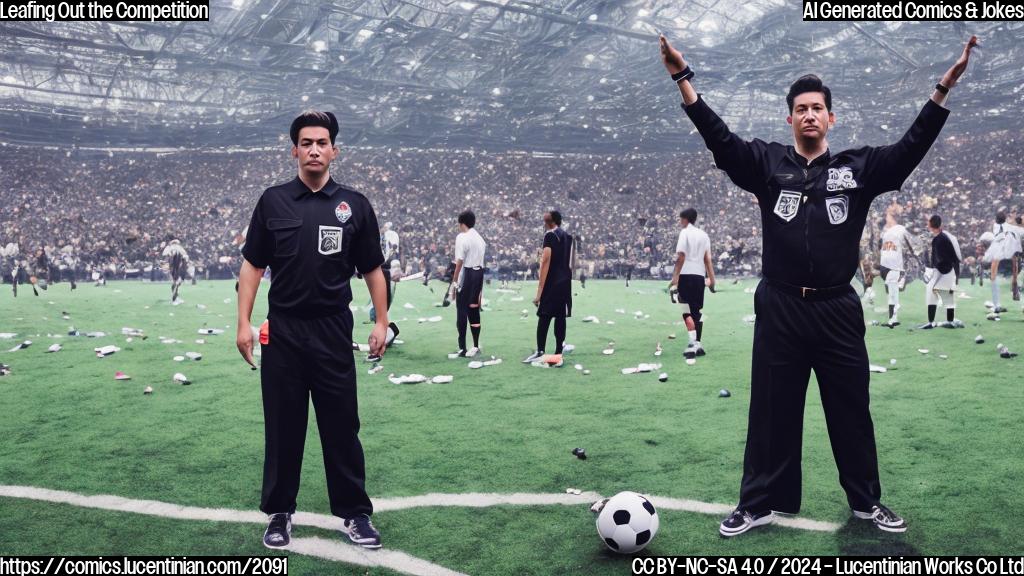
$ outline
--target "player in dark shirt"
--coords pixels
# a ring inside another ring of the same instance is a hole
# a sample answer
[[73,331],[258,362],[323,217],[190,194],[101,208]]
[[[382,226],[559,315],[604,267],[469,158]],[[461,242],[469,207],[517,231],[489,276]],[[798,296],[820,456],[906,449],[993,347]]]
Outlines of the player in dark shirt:
[[958,60],[944,76],[906,134],[895,145],[850,149],[833,154],[825,136],[835,121],[830,90],[815,75],[804,76],[793,83],[787,96],[794,145],[743,140],[729,129],[696,92],[690,81],[694,74],[679,51],[661,37],[662,61],[682,95],[684,110],[699,132],[717,164],[737,186],[754,194],[760,207],[763,234],[762,281],[754,294],[756,319],[753,342],[750,412],[740,500],[734,512],[720,524],[719,533],[729,538],[772,521],[773,512],[798,513],[801,501],[801,453],[805,396],[811,370],[816,375],[841,483],[855,517],[872,520],[880,530],[905,532],[907,523],[882,503],[872,419],[869,410],[869,365],[864,339],[865,324],[861,303],[850,283],[857,268],[860,239],[872,200],[880,194],[898,189],[922,160],[942,128],[949,111],[943,107],[948,93],[963,73],[976,38],[971,37]]
[[[555,355],[560,356],[563,352],[564,343],[566,335],[566,318],[571,316],[572,300],[571,290],[573,237],[561,229],[562,215],[558,211],[552,210],[544,214],[544,223],[546,231],[544,236],[537,292],[533,302],[537,309],[538,322],[537,331],[537,347],[535,352],[522,361],[529,364],[544,357],[548,331],[553,318],[555,325]],[[554,365],[559,367],[563,364],[560,358]]]
[[926,301],[928,313],[928,322],[918,327],[920,329],[931,329],[935,327],[935,317],[938,304],[942,303],[946,309],[947,321],[941,325],[948,328],[964,328],[963,323],[955,319],[956,299],[956,286],[959,278],[961,257],[957,243],[942,227],[942,218],[938,215],[932,215],[927,222],[928,231],[932,234],[929,267],[926,271]]

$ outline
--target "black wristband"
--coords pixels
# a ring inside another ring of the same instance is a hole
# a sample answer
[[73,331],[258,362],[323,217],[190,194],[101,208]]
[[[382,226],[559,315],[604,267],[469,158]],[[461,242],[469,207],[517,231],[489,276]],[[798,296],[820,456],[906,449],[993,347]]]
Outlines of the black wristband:
[[688,80],[694,77],[695,74],[688,65],[685,69],[677,73],[671,75],[672,80],[677,83],[683,80]]
[[948,95],[950,89],[940,83],[935,84],[935,89],[944,95]]

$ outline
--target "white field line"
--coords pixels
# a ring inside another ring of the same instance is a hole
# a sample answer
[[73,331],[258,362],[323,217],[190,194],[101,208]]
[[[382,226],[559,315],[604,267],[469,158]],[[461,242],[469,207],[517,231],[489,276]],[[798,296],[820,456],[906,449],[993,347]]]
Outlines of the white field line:
[[[132,499],[110,495],[88,495],[36,487],[0,485],[0,496],[66,504],[82,507],[148,515],[174,519],[263,524],[267,523],[267,516],[261,512],[220,508],[185,506],[157,501]],[[483,493],[449,494],[433,493],[417,496],[374,499],[374,510],[380,512],[425,507],[485,507],[505,505],[526,506],[571,505],[586,505],[602,498],[598,493],[585,492],[579,495],[568,494],[518,493],[507,494]],[[417,576],[461,576],[459,573],[396,550],[368,551],[344,542],[310,537],[293,539],[288,549],[296,553],[363,566],[378,566]],[[657,509],[684,511],[725,517],[733,508],[727,505],[664,497],[650,497]],[[298,511],[293,517],[293,525],[310,526],[331,530],[340,530],[342,521],[335,516]],[[801,518],[777,517],[775,523],[782,526],[812,531],[833,532],[839,529],[838,524]]]

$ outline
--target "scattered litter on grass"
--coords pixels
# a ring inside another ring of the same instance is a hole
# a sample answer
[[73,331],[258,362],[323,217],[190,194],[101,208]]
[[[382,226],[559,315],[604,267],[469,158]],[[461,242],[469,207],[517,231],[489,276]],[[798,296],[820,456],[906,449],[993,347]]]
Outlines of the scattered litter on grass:
[[660,369],[662,365],[659,364],[642,363],[634,367],[629,367],[621,369],[621,373],[624,375],[640,373],[647,373],[656,370]]

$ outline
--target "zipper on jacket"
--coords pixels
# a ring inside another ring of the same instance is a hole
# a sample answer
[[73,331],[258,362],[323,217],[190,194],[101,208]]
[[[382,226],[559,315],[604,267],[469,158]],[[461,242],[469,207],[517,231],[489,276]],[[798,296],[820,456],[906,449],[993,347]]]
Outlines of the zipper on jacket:
[[[814,270],[813,259],[811,253],[811,249],[809,241],[809,226],[811,218],[811,213],[813,209],[813,200],[807,207],[805,215],[805,249],[808,257],[809,271],[810,275],[813,276]],[[807,203],[810,198],[806,191],[813,185],[808,179],[808,172],[807,168],[803,168],[804,180],[804,186],[802,203]]]

